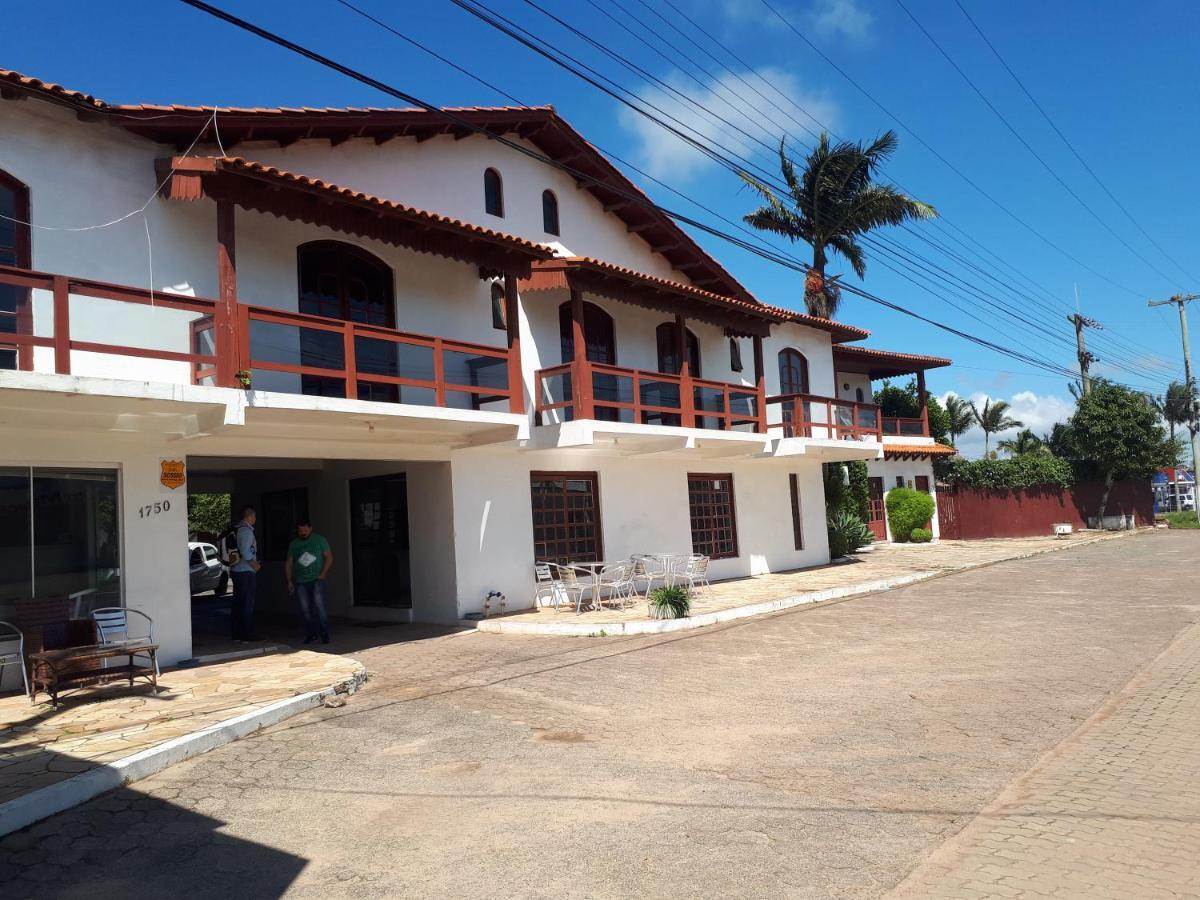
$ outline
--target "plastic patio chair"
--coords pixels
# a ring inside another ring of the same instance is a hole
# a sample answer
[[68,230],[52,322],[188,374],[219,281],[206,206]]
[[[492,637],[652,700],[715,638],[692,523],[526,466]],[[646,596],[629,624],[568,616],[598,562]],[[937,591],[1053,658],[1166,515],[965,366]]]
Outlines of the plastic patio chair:
[[20,629],[8,622],[0,621],[0,645],[16,643],[17,647],[15,652],[8,651],[0,652],[0,682],[2,682],[5,669],[14,663],[20,668],[25,694],[29,697],[30,691],[27,667],[24,652],[24,634]]
[[[91,617],[96,625],[99,635],[99,644],[107,646],[142,643],[147,640],[154,644],[154,633],[153,618],[140,610],[123,607],[104,607],[93,610]],[[128,613],[135,614],[145,619],[148,626],[148,635],[138,636],[130,633]],[[160,673],[156,654],[154,658],[156,678]]]

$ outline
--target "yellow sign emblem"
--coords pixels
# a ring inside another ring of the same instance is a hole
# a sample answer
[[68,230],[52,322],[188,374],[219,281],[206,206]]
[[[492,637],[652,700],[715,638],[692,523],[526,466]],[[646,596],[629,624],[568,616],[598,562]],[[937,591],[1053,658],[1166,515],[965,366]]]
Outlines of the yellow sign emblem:
[[183,460],[165,460],[161,460],[160,481],[163,486],[171,490],[177,489],[186,483],[186,466]]

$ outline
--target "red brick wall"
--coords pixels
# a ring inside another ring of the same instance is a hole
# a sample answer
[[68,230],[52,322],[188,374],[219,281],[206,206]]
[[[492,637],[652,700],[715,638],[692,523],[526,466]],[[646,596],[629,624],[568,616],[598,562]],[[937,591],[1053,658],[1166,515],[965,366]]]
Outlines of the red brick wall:
[[[977,490],[960,488],[953,492],[939,487],[938,498],[941,537],[951,539],[980,539],[996,537],[1019,537],[1051,534],[1054,522],[1068,522],[1077,529],[1086,527],[1088,517],[1095,516],[1103,489],[1102,482],[1078,483],[1070,488],[1043,488],[1008,491]],[[1106,509],[1106,515],[1134,515],[1139,525],[1153,523],[1153,496],[1149,480],[1120,482],[1113,485]]]

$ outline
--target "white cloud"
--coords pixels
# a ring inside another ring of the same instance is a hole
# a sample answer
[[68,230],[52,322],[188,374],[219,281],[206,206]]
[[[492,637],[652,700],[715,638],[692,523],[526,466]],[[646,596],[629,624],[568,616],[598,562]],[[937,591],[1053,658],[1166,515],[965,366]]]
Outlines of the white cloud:
[[814,30],[823,37],[842,35],[853,40],[861,40],[865,38],[874,20],[874,16],[859,6],[857,0],[817,0],[809,14],[809,18]]
[[[691,135],[706,144],[719,144],[747,158],[762,150],[759,140],[775,148],[783,135],[778,129],[786,125],[788,133],[806,141],[812,140],[791,119],[776,111],[731,73],[702,86],[677,74],[664,79],[689,100],[659,87],[648,87],[638,94],[641,99],[673,117],[677,122],[651,111],[675,128]],[[624,107],[619,114],[620,123],[637,138],[639,163],[655,177],[669,177],[675,182],[686,180],[715,163],[693,146],[654,122]],[[816,132],[824,125],[836,128],[836,106],[820,93],[804,91],[792,74],[781,69],[767,67],[737,74],[799,122]],[[775,94],[775,89],[812,115],[807,116]],[[749,138],[719,120],[724,119],[755,139]],[[772,113],[768,115],[757,113],[750,103]],[[767,168],[775,167],[758,159]],[[773,119],[781,124],[775,125],[766,119]]]
[[[1027,390],[1015,393],[1009,397],[990,396],[983,392],[976,392],[967,398],[981,408],[986,401],[1004,399],[1010,403],[1009,415],[1023,423],[1023,427],[1029,428],[1039,437],[1049,433],[1056,422],[1065,422],[1073,413],[1076,407],[1073,398],[1054,395],[1040,395]],[[974,458],[982,457],[984,450],[984,434],[976,425],[957,439],[957,447],[963,456]],[[991,448],[995,449],[999,440],[1012,437],[1020,430],[1015,428],[992,435]],[[944,406],[947,397],[957,393],[950,391],[938,398]]]

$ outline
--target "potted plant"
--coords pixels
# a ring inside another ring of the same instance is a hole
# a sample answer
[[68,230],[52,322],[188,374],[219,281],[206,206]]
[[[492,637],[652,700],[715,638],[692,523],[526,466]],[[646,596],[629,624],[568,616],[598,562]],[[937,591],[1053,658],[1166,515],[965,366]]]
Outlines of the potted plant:
[[649,603],[652,619],[674,619],[683,618],[689,615],[691,602],[689,594],[685,588],[678,586],[667,586],[656,589],[650,594]]

